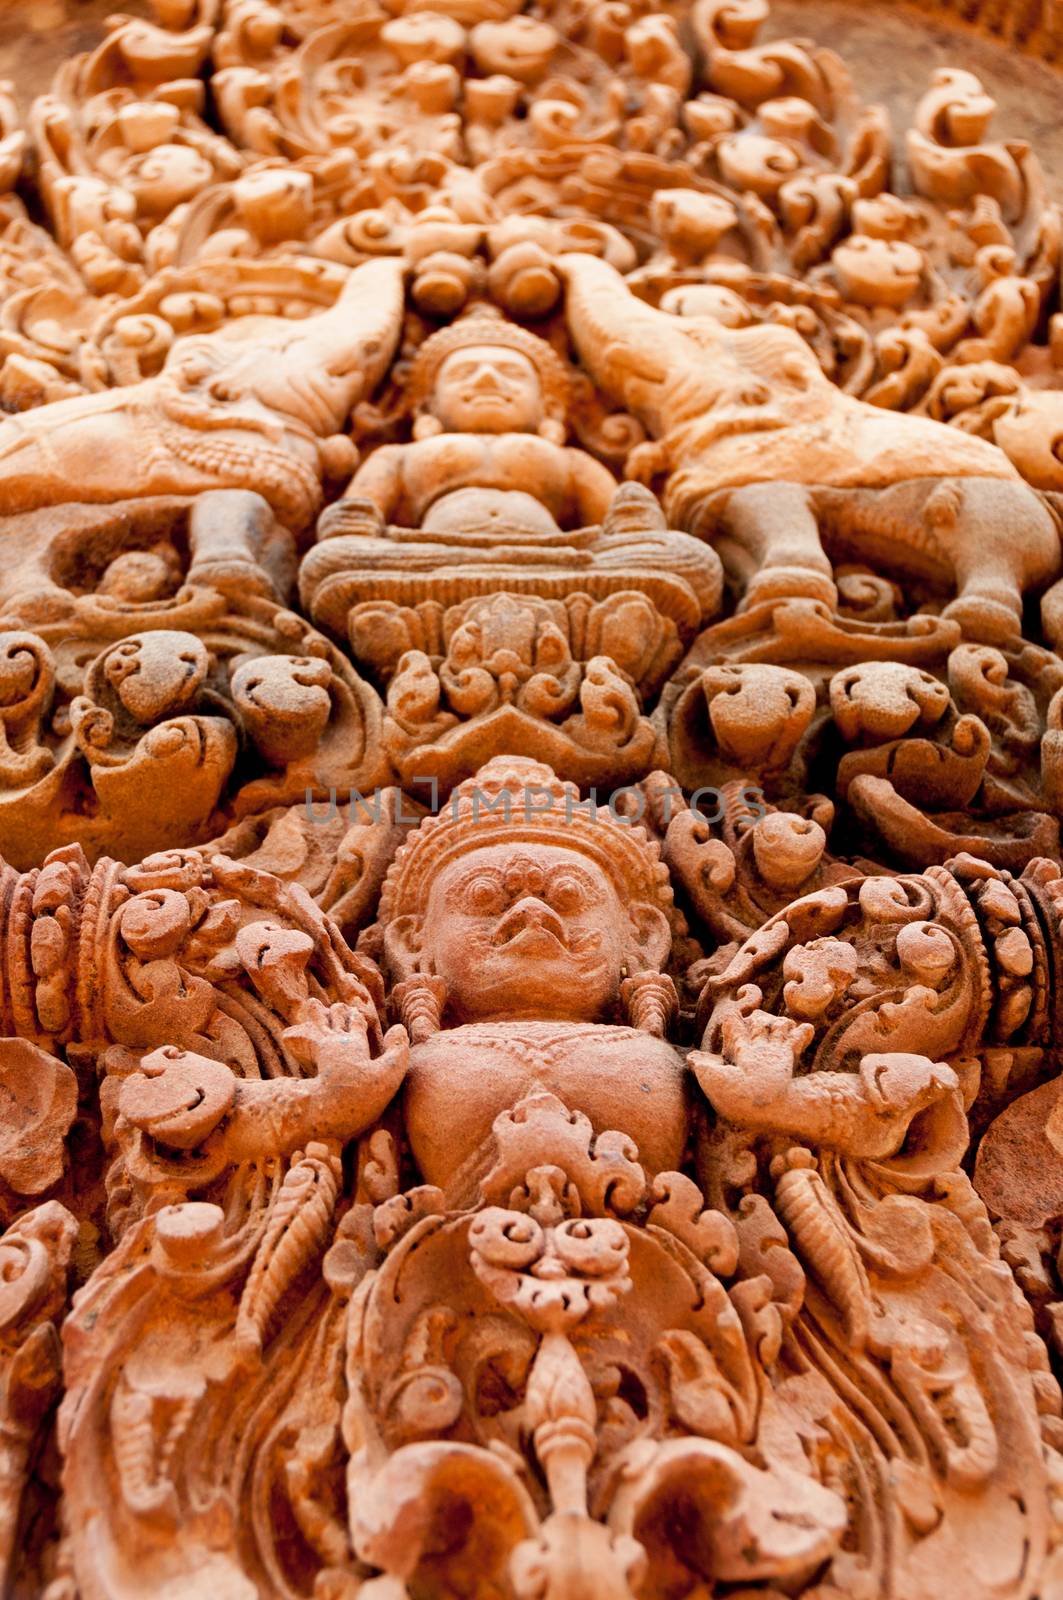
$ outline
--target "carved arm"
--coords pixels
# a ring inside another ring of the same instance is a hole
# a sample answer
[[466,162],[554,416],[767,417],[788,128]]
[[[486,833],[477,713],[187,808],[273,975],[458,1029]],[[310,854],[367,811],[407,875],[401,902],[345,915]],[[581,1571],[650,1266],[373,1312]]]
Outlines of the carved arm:
[[367,1016],[362,1008],[342,1003],[327,1005],[310,998],[300,1008],[296,1024],[285,1031],[285,1040],[296,1057],[318,1070],[312,1078],[245,1081],[234,1078],[228,1066],[191,1052],[165,1046],[144,1057],[139,1070],[124,1081],[119,1098],[119,1115],[161,1145],[177,1150],[196,1150],[227,1165],[290,1153],[317,1139],[346,1144],[379,1117],[400,1086],[408,1068],[408,1041],[404,1027],[394,1026],[385,1036],[381,1054],[370,1056]]
[[802,1056],[813,1038],[813,1027],[755,1009],[746,1013],[732,1001],[719,1018],[722,1052],[693,1051],[688,1060],[702,1089],[717,1114],[745,1130],[776,1133],[832,1147],[852,1156],[881,1160],[897,1155],[917,1114],[958,1092],[959,1080],[950,1066],[910,1052],[885,1052],[863,1055],[857,1073],[822,1072],[793,1076]]

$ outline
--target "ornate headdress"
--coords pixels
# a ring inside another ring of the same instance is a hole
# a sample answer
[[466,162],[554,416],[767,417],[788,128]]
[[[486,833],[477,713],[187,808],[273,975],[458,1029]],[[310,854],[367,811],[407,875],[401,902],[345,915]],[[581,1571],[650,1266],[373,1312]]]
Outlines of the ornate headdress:
[[661,859],[658,846],[641,825],[617,817],[605,803],[591,808],[573,783],[562,781],[549,766],[528,758],[510,755],[495,757],[457,788],[439,813],[424,820],[398,851],[386,877],[379,903],[379,926],[402,914],[424,915],[433,881],[444,866],[468,849],[487,844],[526,842],[533,837],[579,851],[602,868],[614,885],[623,903],[650,902],[663,912],[675,932],[679,926],[668,871]]
[[482,302],[473,305],[453,323],[430,335],[419,347],[411,363],[406,386],[407,399],[414,411],[424,406],[433,392],[440,367],[450,354],[460,349],[478,345],[504,346],[525,356],[536,369],[541,384],[545,409],[548,415],[562,421],[566,418],[571,398],[570,377],[564,363],[548,342],[506,318],[492,305]]

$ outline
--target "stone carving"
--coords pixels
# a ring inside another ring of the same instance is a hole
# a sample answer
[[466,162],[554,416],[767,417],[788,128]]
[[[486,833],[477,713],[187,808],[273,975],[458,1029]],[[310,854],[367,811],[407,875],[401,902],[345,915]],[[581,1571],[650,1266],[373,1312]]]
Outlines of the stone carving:
[[[773,1206],[806,1273],[807,1289],[792,1328],[814,1369],[841,1375],[829,1348],[846,1349],[842,1364],[878,1356],[931,1438],[965,1417],[946,1448],[968,1488],[999,1458],[977,1419],[996,1409],[975,1398],[974,1374],[981,1364],[974,1344],[933,1355],[915,1332],[900,1237],[884,1223],[919,1204],[942,1205],[962,1232],[938,1257],[945,1233],[927,1216],[921,1257],[921,1306],[954,1304],[956,1262],[962,1253],[964,1291],[994,1282],[1026,1327],[1030,1321],[1010,1279],[998,1274],[996,1243],[958,1171],[925,1185],[930,1172],[944,1173],[967,1142],[963,1110],[983,1089],[976,1050],[982,1037],[1010,1045],[1047,1037],[1036,951],[1043,939],[1039,917],[1053,869],[1045,863],[1015,881],[972,858],[958,858],[950,871],[933,867],[921,878],[874,878],[809,894],[763,926],[704,991],[706,1035],[690,1064],[721,1119],[709,1142],[709,1161],[734,1147],[750,1180],[758,1168],[748,1162],[751,1134],[775,1181]],[[1058,1434],[1058,1399],[1042,1353],[1017,1330],[1009,1347],[1019,1367],[1030,1367],[1033,1406],[1045,1416],[1049,1438]],[[934,1512],[935,1527],[913,1528],[912,1558],[919,1566],[949,1519]],[[944,1508],[941,1492],[922,1485],[911,1504]],[[821,1323],[816,1298],[824,1289],[834,1311]],[[974,1341],[977,1313],[963,1314],[958,1323]],[[869,1554],[857,1563],[863,1582],[876,1559]],[[874,1390],[869,1373],[854,1381],[865,1394]],[[831,1322],[851,1294],[849,1317]]]
[[176,341],[158,375],[113,390],[62,401],[0,427],[0,512],[11,514],[67,502],[74,482],[79,500],[110,501],[169,494],[192,495],[219,487],[261,491],[283,522],[303,528],[321,504],[321,479],[348,469],[354,456],[342,429],[355,401],[371,389],[387,366],[397,336],[400,317],[399,274],[395,262],[369,263],[350,277],[333,310],[301,324],[278,319],[265,326],[259,321]]
[[479,312],[431,335],[416,352],[405,391],[415,437],[409,444],[380,446],[357,469],[345,497],[321,515],[318,546],[300,564],[300,597],[317,622],[349,637],[356,660],[387,683],[386,747],[405,783],[429,775],[448,785],[501,741],[536,749],[582,781],[618,782],[643,774],[656,756],[656,737],[642,710],[701,623],[718,608],[721,586],[719,561],[706,546],[667,528],[656,500],[633,483],[620,488],[603,464],[585,451],[564,446],[572,382],[550,345],[520,327]]
[[[120,1039],[101,1056],[111,1224],[121,1242],[79,1295],[69,1318],[64,1440],[72,1567],[122,1595],[121,1551],[138,1549],[137,1573],[189,1593],[205,1581],[301,1586],[309,1574],[373,1569],[417,1589],[424,1571],[469,1588],[542,1579],[562,1594],[593,1561],[621,1593],[654,1592],[638,1574],[677,1570],[691,1583],[800,1578],[829,1560],[836,1585],[874,1591],[946,1560],[967,1592],[990,1592],[954,1529],[952,1501],[1000,1496],[1026,1509],[1004,1529],[1014,1567],[1049,1543],[1045,1454],[1061,1402],[1017,1287],[1000,1272],[989,1224],[956,1165],[979,1084],[979,1042],[1022,1050],[1053,1037],[1043,929],[1059,882],[1046,862],[1017,880],[969,857],[919,878],[876,877],[811,893],[767,920],[702,992],[703,1043],[689,1063],[663,1037],[675,1023],[676,991],[662,970],[682,926],[658,849],[639,825],[579,809],[579,793],[527,758],[497,757],[399,847],[357,957],[304,893],[225,858],[163,858],[117,876],[107,864],[122,964],[101,970],[99,1022],[73,1021],[66,1031]],[[192,1440],[229,1431],[232,1414],[249,1419],[238,1458],[212,1477]],[[855,1381],[880,1413],[870,1459],[846,1421]],[[412,1164],[405,1179],[387,1103],[404,1079],[401,1115]],[[377,954],[402,1023],[382,1036]],[[707,1532],[695,1545],[671,1532],[680,1504]],[[114,1486],[113,1514],[89,1517],[101,1471]],[[489,1492],[499,1515],[488,1527],[460,1511]],[[350,1194],[338,1154],[363,1134]],[[276,1496],[300,1533],[291,1550],[280,1540]],[[959,1261],[967,1307],[959,1333],[952,1322]],[[975,1336],[991,1341],[996,1365],[971,1361]],[[224,1012],[213,989],[197,973],[227,974]],[[680,1171],[694,1111],[694,1178]],[[447,1527],[444,1556],[424,1537],[428,1524]],[[541,1465],[540,1487],[520,1463],[524,1449]],[[696,1083],[716,1121],[696,1115]]]
[[[292,577],[291,539],[276,524],[262,496],[246,491],[220,491],[202,496],[189,514],[174,500],[132,513],[113,510],[71,518],[58,552],[36,539],[11,583],[9,625],[0,635],[6,671],[2,717],[7,751],[0,783],[0,842],[12,863],[29,865],[45,849],[75,841],[92,854],[110,850],[129,859],[210,835],[217,822],[325,790],[370,789],[390,771],[380,748],[381,710],[378,695],[322,635],[278,602]],[[258,770],[246,772],[250,754]]]
[[[570,284],[569,311],[575,344],[596,376],[653,425],[657,446],[629,469],[669,476],[665,507],[670,520],[707,536],[718,528],[747,601],[803,594],[833,604],[837,593],[819,537],[819,519],[836,528],[840,548],[862,560],[887,550],[903,572],[946,568],[958,594],[944,610],[977,638],[1000,642],[1018,630],[1023,588],[1054,576],[1059,566],[1059,529],[1052,513],[1019,479],[1006,457],[968,438],[941,432],[927,420],[894,416],[845,396],[827,378],[795,329],[758,327],[727,332],[718,319],[700,314],[687,319],[644,306],[605,262],[575,254],[561,263]],[[1005,545],[994,536],[1002,521],[1015,531]],[[1054,601],[1046,598],[1046,624],[1053,639]]]
[[[156,0],[150,17],[119,16],[34,99],[0,84],[0,1168],[0,1587],[47,1600],[306,1600],[782,1600],[1049,1600],[1063,1590],[1063,1142],[1057,1057],[1063,1042],[1063,664],[1061,219],[1049,175],[963,49],[928,60],[910,115],[860,99],[861,70],[816,38],[787,38],[760,0],[555,0]],[[1059,42],[1051,8],[982,4],[968,18],[1050,58]]]
[[3,1440],[3,1494],[0,1500],[0,1570],[7,1585],[17,1584],[25,1550],[33,1543],[33,1500],[43,1487],[37,1473],[47,1420],[62,1386],[62,1365],[57,1323],[66,1307],[68,1270],[79,1224],[73,1215],[55,1199],[28,1210],[7,1228],[0,1243],[0,1257],[3,1263],[3,1298],[0,1304]]

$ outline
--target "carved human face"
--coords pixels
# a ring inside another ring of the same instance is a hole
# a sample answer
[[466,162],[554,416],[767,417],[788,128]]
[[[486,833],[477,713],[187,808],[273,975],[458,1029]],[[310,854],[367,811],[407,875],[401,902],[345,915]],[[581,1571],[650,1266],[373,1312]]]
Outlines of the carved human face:
[[421,965],[444,979],[451,1012],[459,1022],[530,1017],[598,1021],[616,997],[631,933],[629,919],[604,871],[579,852],[555,845],[492,845],[476,849],[444,869],[432,889],[422,931]]
[[486,344],[457,349],[444,360],[437,375],[433,411],[445,430],[455,432],[492,433],[536,431],[543,420],[544,412],[541,385],[533,363],[518,351]]

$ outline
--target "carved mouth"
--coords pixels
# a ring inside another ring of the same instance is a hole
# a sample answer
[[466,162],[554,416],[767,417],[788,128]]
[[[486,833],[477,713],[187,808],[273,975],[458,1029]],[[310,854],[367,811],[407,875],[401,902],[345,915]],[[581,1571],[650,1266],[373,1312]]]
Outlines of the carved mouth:
[[515,952],[526,958],[566,956],[568,954],[567,947],[547,928],[536,925],[524,927],[507,939],[501,947],[508,952]]

